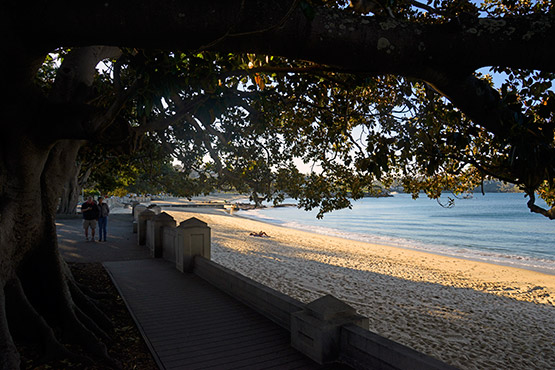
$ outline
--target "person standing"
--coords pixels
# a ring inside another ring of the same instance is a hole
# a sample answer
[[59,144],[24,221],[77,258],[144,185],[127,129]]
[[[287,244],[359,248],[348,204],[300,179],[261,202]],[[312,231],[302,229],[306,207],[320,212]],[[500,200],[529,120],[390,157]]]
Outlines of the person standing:
[[106,242],[106,235],[108,216],[109,212],[110,212],[108,204],[104,202],[104,198],[99,196],[98,200],[99,214],[98,222],[99,232],[99,241],[103,241]]
[[83,217],[83,226],[85,234],[86,241],[89,241],[88,230],[90,227],[91,231],[91,241],[95,242],[95,233],[97,222],[99,215],[99,208],[98,206],[91,196],[89,196],[86,202],[81,205],[81,210]]

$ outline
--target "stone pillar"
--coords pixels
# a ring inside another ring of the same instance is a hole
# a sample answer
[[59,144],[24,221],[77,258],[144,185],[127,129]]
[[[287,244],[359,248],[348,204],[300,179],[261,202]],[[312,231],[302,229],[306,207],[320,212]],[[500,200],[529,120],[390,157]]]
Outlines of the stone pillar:
[[141,204],[137,204],[133,209],[133,216],[135,220],[138,220],[139,215],[146,210],[147,210],[147,208],[146,206]]
[[147,221],[147,229],[146,246],[150,249],[151,253],[151,257],[158,258],[162,257],[163,251],[163,244],[162,240],[164,227],[176,227],[176,222],[173,217],[166,213],[163,212]]
[[138,245],[145,245],[146,243],[146,239],[147,221],[152,219],[152,218],[156,216],[155,213],[149,210],[145,210],[139,214],[138,215],[137,223],[138,241]]
[[163,227],[162,243],[163,247],[162,256],[164,259],[174,263],[176,262],[176,232],[177,228],[169,227]]
[[131,201],[131,204],[130,202],[132,209],[132,216],[133,214],[135,218],[135,207],[141,203],[136,201]]
[[147,207],[138,203],[133,206],[132,216],[133,214],[133,233],[137,233],[138,231],[138,221],[139,215],[147,209]]
[[304,310],[291,314],[291,342],[292,346],[315,361],[320,364],[330,363],[338,359],[340,351],[340,342],[341,326],[347,324],[354,324],[366,329],[368,329],[369,323],[367,318],[357,314],[355,309],[338,299],[330,295],[326,295],[306,305]]
[[152,211],[157,215],[159,215],[162,211],[161,207],[155,204],[152,204],[147,207],[147,208]]
[[210,248],[211,244],[210,239],[210,229],[206,223],[194,217],[180,223],[176,230],[176,268],[182,272],[188,272],[192,271],[194,262],[194,256],[201,256],[210,259],[211,253]]

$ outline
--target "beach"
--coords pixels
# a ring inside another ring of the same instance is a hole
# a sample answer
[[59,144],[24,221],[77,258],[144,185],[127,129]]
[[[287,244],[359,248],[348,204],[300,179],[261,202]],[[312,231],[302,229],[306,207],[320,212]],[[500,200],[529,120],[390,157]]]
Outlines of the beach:
[[[326,294],[330,294],[343,300],[369,319],[371,331],[463,369],[555,369],[555,276],[538,272],[438,255],[406,249],[355,241],[287,228],[248,219],[216,209],[179,208],[165,210],[179,222],[194,216],[208,223],[212,233],[212,260],[301,301],[307,303]],[[255,237],[248,234],[261,231],[267,233],[270,237]]]

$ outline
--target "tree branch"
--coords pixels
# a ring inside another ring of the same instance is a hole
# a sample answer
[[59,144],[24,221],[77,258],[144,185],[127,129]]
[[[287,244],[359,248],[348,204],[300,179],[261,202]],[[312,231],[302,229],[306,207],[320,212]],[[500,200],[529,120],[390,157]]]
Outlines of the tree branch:
[[207,100],[207,96],[203,95],[199,95],[191,99],[186,104],[177,94],[173,94],[172,99],[178,109],[172,116],[166,117],[168,116],[159,117],[154,120],[142,122],[140,126],[133,129],[139,134],[143,134],[147,132],[164,130],[171,126],[182,122],[190,112],[200,105],[201,105]]
[[200,126],[197,122],[195,118],[188,114],[184,117],[188,123],[192,125],[201,137],[205,147],[216,164],[218,171],[221,175],[224,169],[224,168],[217,152],[213,147],[208,137],[205,132]]
[[88,139],[92,137],[99,126],[107,125],[112,122],[121,107],[123,97],[126,102],[127,96],[118,97],[113,105],[108,111],[108,116],[99,117],[98,111],[87,104],[94,96],[92,89],[98,63],[104,59],[118,57],[121,53],[121,49],[114,47],[94,46],[73,49],[65,58],[56,75],[56,79],[48,97],[49,103],[46,107],[50,114],[59,118],[48,127],[41,125],[37,131],[41,140],[76,139]]
[[433,71],[425,79],[435,90],[448,98],[451,102],[462,110],[469,118],[483,127],[490,132],[501,137],[507,137],[510,132],[509,128],[515,123],[515,118],[522,117],[522,113],[509,109],[502,101],[498,92],[485,81],[481,80],[470,74],[466,75],[451,75],[437,71]]
[[307,17],[300,8],[295,6],[297,0],[216,0],[209,2],[173,2],[146,0],[138,7],[132,1],[120,0],[106,6],[102,3],[90,3],[53,4],[37,13],[32,9],[21,9],[20,14],[10,14],[20,31],[34,32],[38,42],[54,46],[102,44],[152,48],[196,50],[217,40],[233,26],[235,36],[226,38],[210,48],[214,50],[271,54],[312,61],[353,71],[382,74],[389,73],[413,75],[424,67],[450,66],[451,70],[470,70],[491,65],[554,71],[555,67],[549,57],[552,41],[555,37],[554,14],[534,14],[515,17],[454,19],[442,24],[420,24],[409,20],[381,19],[377,17],[361,17],[339,9],[315,8],[314,18]]
[[545,209],[535,204],[535,196],[534,191],[526,191],[526,192],[530,199],[527,203],[527,205],[531,212],[540,214],[544,216],[549,218],[551,220],[555,219],[555,207],[553,207],[549,209]]
[[[227,38],[236,37],[247,36],[261,33],[265,33],[280,27],[286,22],[293,12],[298,6],[299,0],[295,0],[287,12],[277,23],[267,27],[255,30],[241,32],[235,33],[231,33],[234,27],[233,25],[229,28],[227,32],[221,37],[206,45],[199,47],[199,50],[204,50],[212,48]],[[239,9],[239,16],[243,12],[246,2],[243,0]]]

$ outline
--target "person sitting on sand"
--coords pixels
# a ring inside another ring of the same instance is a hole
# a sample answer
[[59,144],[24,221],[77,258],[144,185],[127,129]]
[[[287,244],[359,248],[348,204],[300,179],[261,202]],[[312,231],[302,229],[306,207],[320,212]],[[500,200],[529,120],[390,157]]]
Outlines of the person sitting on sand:
[[252,232],[249,234],[250,236],[261,237],[271,237],[268,234],[263,231],[261,231],[257,233],[256,232]]

